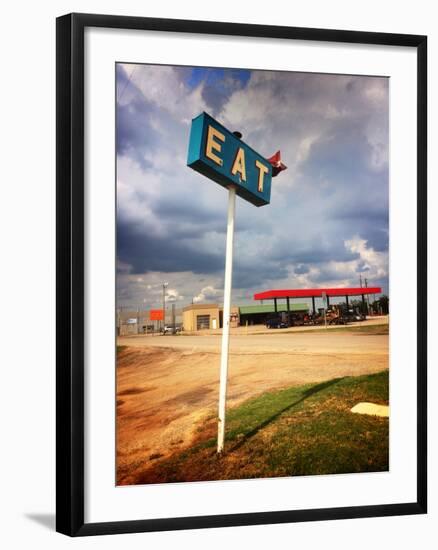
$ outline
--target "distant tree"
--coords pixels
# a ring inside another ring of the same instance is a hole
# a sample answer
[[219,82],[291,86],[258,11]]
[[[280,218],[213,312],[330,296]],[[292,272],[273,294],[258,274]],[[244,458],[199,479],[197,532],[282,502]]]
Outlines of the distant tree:
[[353,307],[358,309],[360,313],[364,314],[365,316],[368,312],[367,307],[367,303],[363,301],[360,299],[352,299],[350,303]]
[[383,314],[388,314],[389,312],[389,299],[387,295],[383,295],[379,298],[378,302],[379,306],[381,309]]

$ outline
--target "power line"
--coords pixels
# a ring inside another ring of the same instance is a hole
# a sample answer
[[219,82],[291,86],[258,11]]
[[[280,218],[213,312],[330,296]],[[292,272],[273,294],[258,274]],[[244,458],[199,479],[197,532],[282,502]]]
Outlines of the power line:
[[135,72],[137,68],[137,65],[135,65],[130,75],[127,79],[124,86],[122,91],[117,99],[118,103],[120,101],[127,87],[130,83]]

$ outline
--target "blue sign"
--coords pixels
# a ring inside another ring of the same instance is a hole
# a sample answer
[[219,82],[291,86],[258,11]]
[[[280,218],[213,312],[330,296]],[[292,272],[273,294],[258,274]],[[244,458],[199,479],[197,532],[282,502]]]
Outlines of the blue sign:
[[246,200],[257,206],[269,204],[271,191],[272,167],[268,161],[205,112],[192,120],[187,165],[207,177],[227,188],[231,185],[236,186],[236,193]]

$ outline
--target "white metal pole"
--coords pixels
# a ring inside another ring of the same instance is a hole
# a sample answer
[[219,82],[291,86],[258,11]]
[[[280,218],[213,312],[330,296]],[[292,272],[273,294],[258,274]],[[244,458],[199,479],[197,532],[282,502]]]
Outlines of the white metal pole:
[[235,204],[236,190],[234,186],[229,186],[228,209],[225,271],[224,288],[223,325],[221,353],[220,378],[219,399],[218,424],[218,437],[217,452],[221,453],[224,448],[225,420],[226,408],[227,381],[229,346],[229,338],[231,301],[233,254],[234,224],[235,214]]

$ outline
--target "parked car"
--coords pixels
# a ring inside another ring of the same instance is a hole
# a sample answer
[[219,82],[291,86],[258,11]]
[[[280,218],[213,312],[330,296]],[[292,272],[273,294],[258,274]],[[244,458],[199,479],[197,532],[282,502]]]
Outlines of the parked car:
[[343,312],[343,316],[346,321],[347,322],[362,321],[366,320],[366,316],[361,312],[359,307],[355,306],[356,307],[344,308]]
[[267,319],[266,323],[266,327],[269,328],[287,328],[288,324],[279,317],[272,317]]
[[181,326],[175,326],[175,327],[168,325],[166,325],[162,330],[162,332],[164,335],[169,334],[173,334],[180,333],[182,329]]

